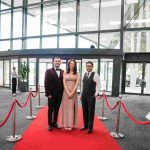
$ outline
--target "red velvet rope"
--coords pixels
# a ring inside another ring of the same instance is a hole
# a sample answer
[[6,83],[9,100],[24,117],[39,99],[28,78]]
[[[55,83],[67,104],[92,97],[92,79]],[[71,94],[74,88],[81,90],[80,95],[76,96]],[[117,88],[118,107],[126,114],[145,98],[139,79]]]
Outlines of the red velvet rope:
[[5,126],[5,124],[9,118],[13,109],[14,105],[15,102],[13,101],[11,105],[11,107],[6,117],[5,116],[5,120],[1,123],[0,122],[0,126],[1,128],[4,124]]
[[31,93],[33,98],[34,97],[35,98],[38,94],[39,93],[39,89],[38,87],[36,94],[34,95],[32,91]]
[[119,102],[119,101],[116,103],[114,107],[110,107],[110,106],[107,99],[105,94],[103,94],[103,96],[109,109],[112,110],[113,110],[118,106]]
[[121,103],[123,108],[128,117],[137,124],[146,125],[150,124],[150,121],[144,121],[144,122],[136,120],[127,110],[126,107],[122,101]]
[[24,108],[27,104],[31,95],[30,93],[29,93],[25,103],[23,104],[25,105],[21,105],[17,99],[16,100],[17,105],[22,108]]
[[103,93],[100,97],[98,96],[94,97],[98,100],[101,100],[103,96]]

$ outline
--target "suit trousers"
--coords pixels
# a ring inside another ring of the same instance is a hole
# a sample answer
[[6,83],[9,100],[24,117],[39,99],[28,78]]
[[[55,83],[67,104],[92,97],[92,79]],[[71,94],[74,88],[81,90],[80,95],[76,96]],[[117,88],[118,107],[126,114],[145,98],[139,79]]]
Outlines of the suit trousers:
[[62,98],[62,94],[60,94],[56,95],[51,97],[53,98],[49,99],[48,97],[48,122],[49,126],[51,126],[56,123],[57,123],[59,110],[61,104]]
[[87,127],[89,128],[87,129],[92,129],[93,127],[94,118],[95,110],[95,96],[93,95],[94,96],[90,95],[86,95],[82,96],[82,104],[83,114],[84,126]]
[[16,78],[12,78],[12,94],[15,93],[16,93],[16,91],[17,79]]

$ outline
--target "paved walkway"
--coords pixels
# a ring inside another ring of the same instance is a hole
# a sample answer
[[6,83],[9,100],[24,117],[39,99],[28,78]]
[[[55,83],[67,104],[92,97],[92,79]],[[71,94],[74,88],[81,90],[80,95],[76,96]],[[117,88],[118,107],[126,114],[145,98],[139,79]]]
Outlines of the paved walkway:
[[[125,114],[122,108],[121,110],[120,129],[119,129],[121,133],[123,133],[125,137],[122,139],[118,139],[116,140],[123,150],[150,150],[150,140],[149,142],[150,134],[150,125],[138,125],[131,121]],[[146,121],[148,120],[144,117],[150,112],[150,96],[128,95],[123,95],[122,101],[124,102],[129,112],[138,120],[142,121]],[[3,121],[10,108],[10,106],[12,102],[11,90],[2,88],[0,88],[0,123]],[[13,146],[16,143],[11,143],[6,141],[6,137],[12,134],[12,118],[10,117],[8,121],[4,126],[0,128],[0,150],[11,150]],[[27,128],[31,121],[24,118],[29,115],[29,104],[23,109],[17,107],[17,117],[16,124],[17,128],[16,130],[16,134],[23,134],[24,130]],[[109,132],[114,131],[115,131],[115,122],[117,113],[117,109],[113,111],[108,110],[107,106],[105,106],[105,116],[109,119],[106,121],[104,121],[104,124],[107,128]],[[22,105],[25,101],[27,97],[28,93],[23,93],[17,92],[17,98]],[[102,101],[97,101],[96,108],[96,114],[99,116],[101,113]],[[117,97],[108,97],[109,103],[112,107],[115,104],[118,99]],[[44,93],[41,93],[41,104],[43,105],[47,105],[47,99],[44,95]],[[38,104],[38,98],[34,98],[36,99],[33,99],[33,106],[39,105]],[[33,115],[36,115],[39,110],[34,108],[33,109]],[[80,102],[79,100],[79,104],[80,106]]]

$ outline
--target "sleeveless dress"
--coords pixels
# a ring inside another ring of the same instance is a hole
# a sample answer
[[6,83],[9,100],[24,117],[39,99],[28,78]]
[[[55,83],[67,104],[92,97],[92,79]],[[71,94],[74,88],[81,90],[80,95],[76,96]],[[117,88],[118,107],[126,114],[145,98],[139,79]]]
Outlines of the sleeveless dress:
[[[67,94],[65,88],[64,90],[62,99],[61,108],[61,116],[60,123],[61,127],[68,127],[73,128],[73,127],[77,128],[78,124],[78,107],[77,94],[77,90],[74,94],[72,98],[68,99]],[[69,91],[72,91],[76,83],[77,79],[77,75],[74,75],[66,74],[66,84]]]

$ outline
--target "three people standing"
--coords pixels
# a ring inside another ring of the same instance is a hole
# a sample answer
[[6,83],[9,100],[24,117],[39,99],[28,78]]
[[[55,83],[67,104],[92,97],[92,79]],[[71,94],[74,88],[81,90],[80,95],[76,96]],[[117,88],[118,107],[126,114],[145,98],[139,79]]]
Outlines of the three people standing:
[[[68,63],[67,71],[65,72],[61,69],[59,68],[61,64],[61,59],[55,56],[54,61],[54,68],[48,69],[45,74],[45,94],[48,98],[48,124],[49,126],[47,130],[52,131],[53,127],[55,128],[59,128],[57,123],[58,117],[59,107],[62,106],[61,113],[60,125],[66,129],[67,130],[71,130],[78,125],[78,109],[77,92],[77,88],[80,80],[80,76],[77,72],[77,65],[75,60],[71,59]],[[83,79],[83,83],[81,89],[81,99],[83,112],[83,116],[84,126],[80,129],[83,130],[87,129],[87,133],[92,133],[94,120],[95,106],[96,96],[98,95],[100,87],[100,78],[98,74],[94,72],[93,71],[93,62],[89,61],[87,62],[86,63],[86,67],[87,71],[84,75]],[[62,105],[61,106],[61,101],[62,101]]]

